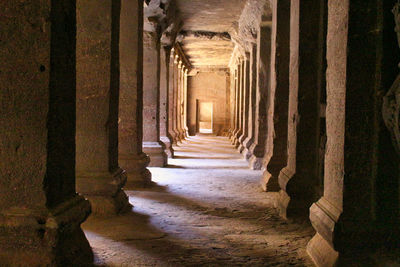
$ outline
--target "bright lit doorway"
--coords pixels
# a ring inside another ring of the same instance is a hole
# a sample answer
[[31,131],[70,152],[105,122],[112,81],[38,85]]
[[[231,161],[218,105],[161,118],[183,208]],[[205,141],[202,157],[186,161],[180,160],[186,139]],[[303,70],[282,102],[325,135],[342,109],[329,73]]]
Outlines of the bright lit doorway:
[[212,102],[208,102],[198,101],[198,108],[197,112],[198,116],[198,132],[201,133],[206,133],[210,134],[213,133],[213,104]]

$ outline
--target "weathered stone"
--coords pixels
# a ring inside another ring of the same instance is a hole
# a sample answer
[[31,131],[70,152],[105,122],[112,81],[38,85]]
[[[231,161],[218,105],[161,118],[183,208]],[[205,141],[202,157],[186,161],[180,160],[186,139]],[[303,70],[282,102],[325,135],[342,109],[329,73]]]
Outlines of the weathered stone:
[[266,25],[260,27],[257,42],[257,74],[256,97],[255,106],[256,104],[255,117],[254,142],[250,148],[251,157],[249,160],[250,169],[259,170],[262,168],[268,129],[267,128],[267,120],[268,98],[270,87],[270,70],[271,48],[271,29],[269,24],[267,21]]
[[248,129],[249,107],[249,102],[250,96],[249,98],[250,82],[250,54],[246,52],[246,56],[243,63],[243,69],[244,67],[243,74],[243,97],[242,104],[243,108],[242,113],[242,134],[239,138],[238,140],[239,144],[238,151],[241,154],[244,149],[244,142],[245,140],[248,136]]
[[268,115],[268,133],[267,152],[264,158],[267,166],[261,181],[261,185],[264,191],[279,191],[278,177],[281,169],[285,167],[287,162],[288,114],[289,90],[289,57],[290,51],[289,47],[290,39],[290,0],[283,0],[279,1],[275,0],[272,3],[273,15],[271,44],[272,42],[271,69],[271,88],[269,102],[270,100]]
[[323,65],[325,36],[324,38],[326,16],[324,12],[324,1],[315,1],[311,3],[297,0],[291,2],[290,56],[289,99],[287,154],[287,166],[281,170],[279,176],[280,194],[278,202],[278,208],[281,215],[285,218],[308,215],[308,209],[318,196],[319,176],[319,154],[320,108],[320,96],[325,87],[320,81],[325,72]]
[[165,146],[165,150],[164,150],[168,157],[173,157],[174,151],[172,145],[173,141],[171,136],[168,131],[169,129],[169,125],[170,121],[168,119],[170,116],[170,112],[169,105],[171,104],[169,100],[169,77],[170,79],[169,71],[170,57],[171,47],[160,47],[160,110],[159,114],[160,120],[160,140],[163,144]]
[[143,98],[143,75],[142,71],[143,61],[143,56],[140,52],[143,46],[142,34],[143,26],[143,3],[140,1],[123,0],[121,8],[120,41],[119,51],[120,55],[120,84],[119,107],[119,163],[121,167],[127,171],[127,179],[126,188],[132,188],[142,186],[147,186],[151,181],[151,175],[147,167],[149,160],[148,156],[142,152],[142,148],[143,122],[142,118]]
[[257,78],[256,80],[257,68],[257,45],[253,44],[250,51],[250,71],[249,76],[250,74],[249,103],[248,128],[248,137],[244,140],[243,144],[244,148],[242,152],[243,156],[246,160],[250,159],[252,155],[250,149],[251,146],[254,142],[255,122],[255,118],[256,104],[255,106],[256,98],[256,84]]
[[91,264],[93,256],[90,246],[79,225],[90,215],[90,203],[75,192],[75,183],[76,63],[75,57],[76,45],[76,16],[75,1],[35,1],[25,2],[1,1],[0,7],[3,12],[0,22],[0,59],[2,66],[0,78],[0,159],[0,266],[78,266]]
[[[76,54],[77,62],[77,117],[76,142],[77,152],[76,161],[77,191],[83,193],[92,203],[94,215],[106,215],[113,214],[127,210],[130,205],[127,196],[119,197],[125,194],[122,189],[126,181],[125,172],[118,167],[118,123],[119,67],[117,63],[119,59],[119,45],[118,41],[119,29],[114,24],[120,20],[120,5],[111,1],[105,3],[96,1],[90,2],[77,0],[77,49]],[[111,183],[116,187],[111,190],[104,190]]]
[[143,42],[144,46],[143,53],[143,127],[143,152],[147,154],[150,158],[149,166],[154,167],[163,167],[167,165],[167,155],[165,152],[165,147],[160,140],[160,91],[160,46],[157,32],[144,32]]
[[227,76],[226,72],[200,72],[198,75],[189,77],[188,82],[188,117],[189,131],[192,136],[199,132],[198,117],[199,119],[199,106],[200,102],[213,102],[212,119],[212,125],[213,133],[217,135],[221,135],[227,127],[226,122],[226,97],[227,83],[226,85]]
[[[395,34],[384,27],[391,16],[389,10],[383,8],[383,3],[378,1],[333,1],[328,2],[327,67],[327,109],[326,113],[327,129],[327,140],[325,160],[324,195],[310,208],[310,219],[317,233],[308,245],[307,250],[317,266],[352,265],[368,257],[375,248],[384,244],[398,246],[398,203],[393,197],[398,195],[392,185],[398,184],[399,174],[399,158],[395,156],[395,147],[391,144],[390,133],[385,129],[381,112],[382,98],[388,91],[398,72],[396,68],[398,58],[393,57],[396,45]],[[358,255],[356,260],[353,255]]]

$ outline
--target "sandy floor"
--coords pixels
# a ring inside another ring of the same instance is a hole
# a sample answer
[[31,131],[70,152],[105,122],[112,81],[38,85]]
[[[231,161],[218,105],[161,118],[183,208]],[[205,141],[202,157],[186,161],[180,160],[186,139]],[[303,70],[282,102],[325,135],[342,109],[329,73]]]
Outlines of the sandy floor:
[[95,253],[96,264],[102,266],[313,266],[305,251],[306,244],[313,234],[313,229],[307,224],[289,223],[279,218],[272,205],[274,195],[262,192],[258,182],[263,172],[249,170],[247,162],[234,149],[225,137],[205,136],[191,137],[186,143],[176,148],[176,158],[170,159],[168,168],[150,168],[155,185],[151,188],[134,191],[126,191],[134,208],[128,214],[106,219],[91,218],[82,226]]

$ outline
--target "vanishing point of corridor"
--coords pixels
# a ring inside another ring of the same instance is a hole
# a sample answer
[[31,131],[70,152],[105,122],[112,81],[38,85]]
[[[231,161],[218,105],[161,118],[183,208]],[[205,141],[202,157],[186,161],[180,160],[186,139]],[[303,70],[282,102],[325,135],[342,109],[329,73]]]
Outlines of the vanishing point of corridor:
[[207,135],[188,137],[186,142],[175,148],[175,158],[169,160],[168,168],[150,168],[154,184],[151,188],[134,191],[127,191],[130,201],[134,206],[129,213],[109,219],[90,219],[82,225],[94,251],[96,264],[102,266],[285,266],[291,265],[300,266],[312,266],[305,249],[307,243],[313,233],[311,226],[287,222],[280,218],[273,207],[272,196],[262,191],[258,185],[261,171],[248,170],[248,164],[229,142],[227,138]]

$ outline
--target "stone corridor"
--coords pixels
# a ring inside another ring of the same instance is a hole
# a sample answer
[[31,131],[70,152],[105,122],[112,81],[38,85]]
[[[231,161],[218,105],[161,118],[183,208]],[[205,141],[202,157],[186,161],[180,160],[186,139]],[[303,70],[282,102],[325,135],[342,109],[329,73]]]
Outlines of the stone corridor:
[[262,171],[248,170],[248,163],[235,150],[226,137],[220,137],[203,135],[188,138],[186,142],[175,148],[176,157],[169,160],[168,168],[150,168],[155,185],[151,188],[134,191],[126,191],[133,206],[132,212],[119,216],[106,219],[98,219],[92,217],[82,226],[95,254],[95,263],[100,266],[286,266],[290,265],[301,266],[313,266],[310,259],[306,256],[306,245],[314,232],[310,225],[285,221],[280,218],[273,206],[274,193],[264,193],[258,185]]

